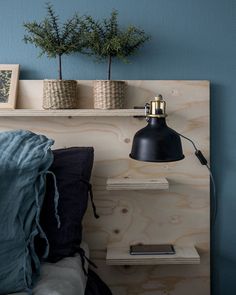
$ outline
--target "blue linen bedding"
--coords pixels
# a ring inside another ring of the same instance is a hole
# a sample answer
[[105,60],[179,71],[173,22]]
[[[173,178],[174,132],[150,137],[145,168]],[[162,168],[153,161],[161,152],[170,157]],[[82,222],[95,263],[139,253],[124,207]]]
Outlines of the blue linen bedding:
[[32,275],[39,273],[40,264],[34,250],[34,237],[39,233],[43,234],[38,221],[45,190],[46,174],[53,160],[53,155],[50,147],[53,145],[54,141],[42,135],[37,135],[29,131],[18,130],[0,133],[0,294],[4,294],[22,291],[26,291],[31,288],[33,281]]

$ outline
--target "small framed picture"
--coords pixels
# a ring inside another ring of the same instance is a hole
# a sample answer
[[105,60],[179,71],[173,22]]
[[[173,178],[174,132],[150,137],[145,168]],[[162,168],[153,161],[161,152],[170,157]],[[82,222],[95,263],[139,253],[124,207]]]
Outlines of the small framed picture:
[[19,65],[17,64],[0,64],[0,109],[14,109],[16,105],[17,91],[19,76]]

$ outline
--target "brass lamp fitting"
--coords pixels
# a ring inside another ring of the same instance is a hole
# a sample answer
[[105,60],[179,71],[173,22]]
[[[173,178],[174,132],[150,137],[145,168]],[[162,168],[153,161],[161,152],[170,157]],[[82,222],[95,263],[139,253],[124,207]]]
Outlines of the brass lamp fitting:
[[163,118],[167,117],[166,110],[166,103],[163,99],[162,95],[159,94],[156,98],[155,96],[153,101],[152,99],[149,104],[148,102],[145,106],[145,113],[146,117]]

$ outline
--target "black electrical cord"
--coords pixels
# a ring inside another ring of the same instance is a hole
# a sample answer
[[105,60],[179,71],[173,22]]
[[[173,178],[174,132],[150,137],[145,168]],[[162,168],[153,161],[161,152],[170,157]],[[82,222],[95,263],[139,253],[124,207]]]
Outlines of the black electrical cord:
[[[211,233],[211,241],[212,241],[213,233],[213,231],[217,215],[217,204],[216,187],[215,180],[209,165],[208,164],[206,159],[200,150],[198,150],[194,142],[189,138],[181,134],[176,132],[178,135],[187,140],[192,144],[195,150],[195,154],[201,163],[201,164],[206,166],[209,172],[210,177],[212,186],[212,193],[211,203],[212,205],[210,211],[210,219],[211,225],[210,229]],[[210,263],[211,275],[212,277],[212,272],[214,268],[214,255],[212,242],[211,242],[210,243]],[[213,280],[211,280],[211,290],[215,289],[215,287],[213,285]],[[216,276],[218,277],[217,273]]]
[[216,187],[215,180],[209,165],[208,164],[207,160],[202,153],[197,147],[193,140],[175,131],[179,136],[189,141],[193,146],[195,150],[195,154],[198,159],[202,165],[206,166],[209,172],[210,177],[212,186],[212,205],[213,205],[211,209],[211,225],[214,225],[216,220],[217,214],[217,204]]
[[206,166],[209,172],[211,180],[213,193],[213,197],[212,199],[213,203],[213,207],[211,213],[212,211],[211,217],[211,221],[212,225],[214,225],[216,220],[217,214],[217,201],[216,190],[216,186],[214,178],[211,170],[208,164]]

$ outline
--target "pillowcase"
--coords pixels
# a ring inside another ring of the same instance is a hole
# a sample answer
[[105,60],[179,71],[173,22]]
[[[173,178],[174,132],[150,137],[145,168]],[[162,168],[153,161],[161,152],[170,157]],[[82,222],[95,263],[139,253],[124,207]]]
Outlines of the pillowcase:
[[[85,290],[87,281],[87,277],[84,272],[79,254],[74,257],[68,257],[61,260],[56,263],[50,263],[46,262],[42,264],[41,271],[41,278],[37,283],[33,290],[33,295],[74,295],[85,294]],[[86,255],[89,255],[89,250],[87,245],[82,241],[81,248],[85,250]],[[88,265],[86,262],[85,268],[88,269]]]
[[[35,295],[74,295],[85,294],[85,290],[87,283],[88,279],[83,270],[81,259],[79,254],[74,257],[68,257],[61,260],[56,263],[52,263],[46,262],[41,264],[41,277],[34,286],[32,294]],[[89,249],[86,243],[82,242],[81,247],[83,249],[87,256],[89,256]],[[5,294],[8,295],[29,295],[29,293],[17,293]],[[88,271],[88,262],[85,266],[86,271]],[[105,295],[101,291],[99,294]]]
[[33,281],[33,274],[39,274],[40,263],[34,248],[34,239],[40,230],[39,221],[40,208],[45,194],[46,175],[48,168],[52,165],[53,157],[50,147],[54,142],[42,135],[37,135],[29,131],[20,130],[0,133],[0,221],[0,294],[5,294],[20,291],[26,291],[32,287]]
[[[82,238],[82,220],[87,208],[90,186],[89,182],[93,165],[94,155],[94,149],[91,147],[73,147],[73,148],[53,150],[54,160],[49,170],[53,172],[56,178],[56,182],[59,194],[59,199],[57,209],[58,211],[55,217],[55,211],[54,194],[55,190],[53,176],[48,174],[47,181],[47,187],[45,197],[40,216],[40,223],[48,239],[49,245],[49,253],[47,261],[52,262],[56,262],[65,257],[72,256],[78,251]],[[38,241],[39,251],[43,253],[43,246],[41,241]],[[57,215],[60,219],[60,228],[58,228],[58,222]]]

